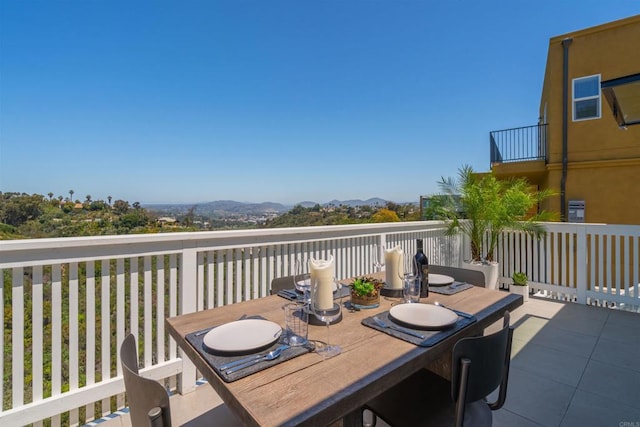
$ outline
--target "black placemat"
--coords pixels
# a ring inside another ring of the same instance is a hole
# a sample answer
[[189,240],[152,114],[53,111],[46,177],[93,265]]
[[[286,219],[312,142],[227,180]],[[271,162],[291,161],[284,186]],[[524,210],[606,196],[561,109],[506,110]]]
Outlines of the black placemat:
[[[251,354],[232,355],[216,354],[209,351],[203,346],[203,340],[206,334],[206,330],[191,333],[186,335],[186,339],[225,382],[231,382],[271,367],[314,350],[312,342],[305,346],[290,347],[282,352],[278,358],[270,361],[262,361],[256,364],[230,374],[221,371],[219,367],[229,362],[245,358]],[[283,333],[278,341],[268,348],[262,349],[254,354],[265,354],[275,349],[284,343],[284,338],[285,334]]]
[[[285,289],[277,292],[277,295],[288,300],[294,301],[302,299],[303,295],[302,293],[296,291],[296,289]],[[349,296],[351,291],[349,286],[345,284],[338,290],[334,294],[334,300],[336,299],[343,298]]]
[[419,329],[407,328],[424,336],[424,340],[389,328],[381,328],[372,318],[377,316],[389,324],[394,323],[389,316],[389,310],[374,316],[369,317],[362,320],[362,324],[413,344],[423,347],[430,347],[477,321],[476,317],[467,318],[459,316],[458,320],[454,326],[444,330],[436,331],[423,330]]
[[288,300],[293,301],[298,301],[299,298],[302,299],[302,294],[298,294],[295,290],[291,290],[287,289],[285,290],[281,290],[277,292],[277,295]]
[[474,285],[468,283],[460,282],[455,282],[451,285],[437,287],[435,286],[429,286],[429,291],[434,293],[448,295],[452,295],[465,290],[472,288]]

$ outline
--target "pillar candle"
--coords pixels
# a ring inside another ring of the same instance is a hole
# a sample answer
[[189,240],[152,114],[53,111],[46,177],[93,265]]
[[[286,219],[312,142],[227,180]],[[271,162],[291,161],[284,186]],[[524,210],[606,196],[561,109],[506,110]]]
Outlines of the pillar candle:
[[392,289],[403,289],[403,284],[401,278],[403,271],[398,271],[403,269],[403,263],[400,262],[403,256],[403,252],[399,245],[395,247],[387,250],[385,250],[385,257],[386,287]]
[[330,255],[328,260],[316,260],[312,258],[309,261],[310,271],[311,293],[314,300],[313,302],[318,309],[323,310],[328,310],[333,308],[333,293],[334,271],[334,260],[332,255]]

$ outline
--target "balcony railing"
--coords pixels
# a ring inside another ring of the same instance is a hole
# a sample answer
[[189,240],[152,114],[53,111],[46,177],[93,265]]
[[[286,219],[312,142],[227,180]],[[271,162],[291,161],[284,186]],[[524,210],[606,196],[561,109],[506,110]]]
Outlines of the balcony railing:
[[547,128],[547,124],[538,124],[538,125],[508,129],[490,132],[490,158],[491,164],[535,160],[546,160],[547,152],[547,140],[546,136]]
[[[182,359],[176,345],[164,329],[164,318],[265,296],[273,278],[289,274],[292,262],[298,258],[334,256],[337,276],[347,277],[371,272],[372,245],[400,246],[413,254],[417,237],[425,240],[425,251],[431,263],[459,266],[468,254],[468,244],[462,236],[445,236],[442,222],[419,222],[277,229],[9,241],[0,242],[0,346],[4,349],[0,365],[0,395],[4,399],[0,414],[0,425],[42,424],[42,420],[50,420],[51,425],[72,425],[88,422],[126,406],[117,348],[129,330],[137,336],[143,374],[162,381],[168,388],[182,392],[193,390],[197,376],[194,366],[186,359]],[[579,302],[634,307],[640,306],[638,287],[640,281],[637,263],[640,238],[640,227],[585,224],[549,223],[546,237],[539,241],[518,233],[504,233],[496,256],[501,264],[501,283],[507,283],[513,271],[526,271],[530,278],[532,288],[555,297]]]

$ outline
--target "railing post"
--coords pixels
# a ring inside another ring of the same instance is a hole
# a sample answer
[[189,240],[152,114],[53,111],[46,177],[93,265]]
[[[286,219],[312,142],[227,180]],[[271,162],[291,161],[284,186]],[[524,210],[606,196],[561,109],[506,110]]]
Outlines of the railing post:
[[[179,273],[179,284],[180,314],[185,314],[195,312],[197,308],[197,249],[194,247],[184,248],[180,258]],[[195,366],[187,356],[180,349],[179,354],[182,360],[182,373],[178,385],[178,391],[181,395],[195,391],[196,370]]]
[[578,226],[576,233],[577,238],[576,259],[576,272],[577,302],[583,305],[587,303],[586,293],[587,285],[587,270],[588,266],[587,253],[587,238],[586,227],[582,226]]

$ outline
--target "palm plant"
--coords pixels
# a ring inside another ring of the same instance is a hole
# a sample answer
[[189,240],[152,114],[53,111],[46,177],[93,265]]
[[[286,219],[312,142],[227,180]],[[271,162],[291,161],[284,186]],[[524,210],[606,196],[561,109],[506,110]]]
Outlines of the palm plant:
[[477,175],[470,166],[464,165],[459,169],[457,180],[442,177],[437,184],[446,197],[446,201],[439,210],[441,217],[448,221],[447,234],[451,236],[460,232],[470,237],[472,261],[493,262],[493,256],[500,234],[507,229],[521,231],[539,238],[546,232],[539,222],[555,219],[555,215],[547,211],[531,214],[532,209],[536,207],[538,203],[554,194],[552,190],[533,191],[525,179],[499,180],[491,174]]

